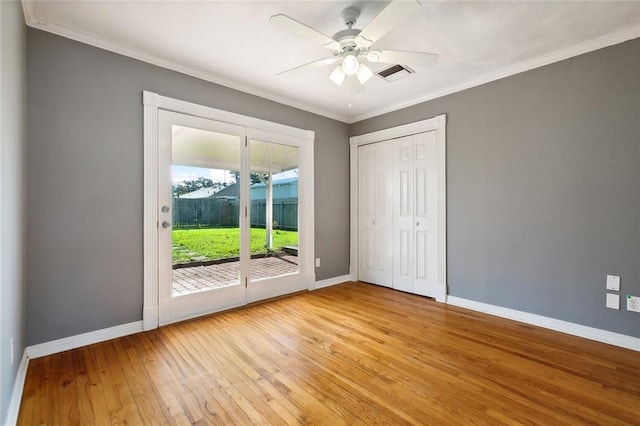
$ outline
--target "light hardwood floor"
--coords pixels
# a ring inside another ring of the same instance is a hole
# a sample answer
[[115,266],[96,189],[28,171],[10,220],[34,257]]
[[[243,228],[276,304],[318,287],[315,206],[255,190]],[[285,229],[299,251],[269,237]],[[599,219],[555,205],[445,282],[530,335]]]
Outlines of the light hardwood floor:
[[18,424],[79,424],[84,425],[117,424],[143,425],[178,424],[492,424],[640,424],[640,353],[582,339],[438,303],[425,298],[362,283],[348,283],[174,325],[38,359],[30,362]]

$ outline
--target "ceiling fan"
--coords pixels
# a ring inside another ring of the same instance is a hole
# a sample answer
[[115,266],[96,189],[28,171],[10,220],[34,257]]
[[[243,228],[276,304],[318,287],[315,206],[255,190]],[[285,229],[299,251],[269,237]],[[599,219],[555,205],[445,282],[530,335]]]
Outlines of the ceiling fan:
[[423,69],[434,65],[438,59],[438,55],[432,53],[395,50],[383,50],[371,48],[382,36],[421,7],[420,3],[416,0],[394,0],[384,9],[362,30],[354,28],[361,11],[354,7],[348,7],[341,14],[347,28],[338,32],[330,37],[284,14],[270,16],[270,22],[289,32],[308,39],[322,45],[330,51],[331,56],[298,66],[278,73],[280,75],[338,63],[328,78],[340,87],[348,76],[356,76],[355,83],[360,86],[356,91],[373,76],[373,72],[364,62],[377,63],[400,64],[416,69]]

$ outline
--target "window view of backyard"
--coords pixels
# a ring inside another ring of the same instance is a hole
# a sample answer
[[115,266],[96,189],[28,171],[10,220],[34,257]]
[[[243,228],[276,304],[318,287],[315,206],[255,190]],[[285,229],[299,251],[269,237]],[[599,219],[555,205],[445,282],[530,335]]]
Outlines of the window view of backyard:
[[[240,237],[240,198],[239,175],[238,171],[220,170],[172,165],[172,207],[173,229],[172,255],[174,275],[173,295],[177,296],[239,283]],[[251,173],[250,198],[250,277],[255,280],[298,271],[298,221],[297,168],[280,174]],[[271,211],[267,213],[267,198],[272,200]],[[267,216],[271,216],[271,226],[267,226]]]

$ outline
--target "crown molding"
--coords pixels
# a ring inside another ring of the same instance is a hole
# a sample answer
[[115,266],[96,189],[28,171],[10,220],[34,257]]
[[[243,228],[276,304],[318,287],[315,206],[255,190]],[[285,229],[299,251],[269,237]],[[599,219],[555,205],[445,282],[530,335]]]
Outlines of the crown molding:
[[34,15],[33,6],[33,2],[28,0],[21,0],[22,7],[24,16],[25,18],[25,22],[27,25],[30,20]]
[[411,100],[362,114],[350,119],[348,123],[350,124],[399,110],[481,85],[504,78],[541,67],[587,53],[640,37],[640,26],[633,26],[623,30],[613,33],[544,55],[540,56],[469,79],[461,83],[448,86],[442,89],[427,93]]
[[250,87],[240,82],[222,78],[211,73],[185,66],[150,55],[110,42],[92,34],[81,32],[35,16],[32,0],[21,0],[27,26],[54,34],[147,63],[194,77],[301,110],[345,123],[350,124],[399,110],[478,86],[527,71],[640,37],[640,26],[633,26],[566,48],[512,65],[430,92],[409,100],[354,116],[345,115],[313,107],[254,87]]
[[163,68],[171,70],[229,88],[301,110],[345,123],[349,122],[348,118],[329,111],[323,110],[282,97],[270,92],[264,91],[237,81],[222,78],[216,75],[170,61],[113,43],[95,35],[81,32],[47,20],[39,18],[34,16],[31,2],[23,0],[22,2],[26,25],[30,27],[80,42],[89,45]]

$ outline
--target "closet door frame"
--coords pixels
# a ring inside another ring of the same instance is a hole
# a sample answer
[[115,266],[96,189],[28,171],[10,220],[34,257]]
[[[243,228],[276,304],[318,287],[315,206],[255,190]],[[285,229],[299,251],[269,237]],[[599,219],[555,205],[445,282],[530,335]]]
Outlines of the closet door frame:
[[432,118],[412,123],[352,137],[350,139],[350,278],[354,281],[358,281],[358,260],[359,256],[358,235],[359,224],[358,205],[359,196],[358,191],[358,147],[365,144],[369,144],[431,131],[436,131],[437,145],[437,224],[437,273],[438,291],[435,298],[439,302],[446,303],[447,293],[446,264],[446,113]]

